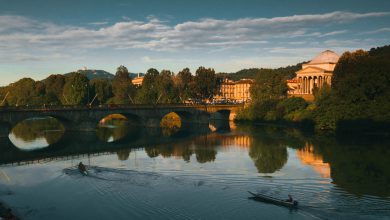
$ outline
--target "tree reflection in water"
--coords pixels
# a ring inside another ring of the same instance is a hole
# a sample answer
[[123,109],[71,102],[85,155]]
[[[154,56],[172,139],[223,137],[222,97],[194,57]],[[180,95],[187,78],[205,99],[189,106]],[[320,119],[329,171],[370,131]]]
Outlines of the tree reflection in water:
[[357,137],[351,138],[341,138],[317,137],[313,139],[313,144],[323,156],[324,160],[330,164],[331,177],[334,183],[352,193],[356,195],[362,195],[366,194],[384,197],[390,196],[390,141],[383,141],[383,138]]
[[60,140],[63,135],[65,130],[63,126],[57,119],[50,117],[43,117],[41,118],[33,118],[25,120],[17,124],[11,131],[11,133],[17,142],[28,143],[33,143],[39,140],[44,139],[47,143],[38,143],[34,144],[35,146],[31,150],[35,147],[37,148],[44,147],[48,146],[55,143]]
[[140,132],[139,129],[128,126],[126,120],[113,121],[109,126],[99,128],[97,132],[99,138],[106,141],[111,140],[125,140],[112,143],[103,143],[93,135],[86,139],[86,133],[78,133],[61,137],[64,132],[63,127],[57,120],[51,118],[43,120],[25,120],[13,128],[12,133],[15,137],[25,141],[33,141],[43,137],[50,145],[59,140],[55,147],[37,151],[21,151],[13,147],[4,147],[0,157],[0,162],[7,163],[27,160],[97,152],[116,151],[119,160],[128,160],[131,148],[143,146],[149,157],[175,157],[189,162],[193,155],[198,163],[215,162],[217,153],[222,149],[233,146],[247,149],[248,153],[259,173],[273,173],[283,168],[287,162],[289,156],[287,148],[297,151],[297,158],[306,166],[310,166],[324,178],[331,178],[333,183],[351,193],[357,195],[371,195],[385,197],[390,196],[390,142],[383,138],[338,138],[333,136],[315,135],[306,135],[296,129],[267,126],[245,126],[241,125],[233,132],[221,134],[215,133],[210,133],[206,135],[192,134],[185,136],[176,135],[169,137],[162,135],[160,131],[149,130]]
[[[249,151],[249,155],[252,159],[259,173],[273,173],[282,168],[286,163],[288,158],[287,147],[286,143],[283,140],[285,135],[280,128],[274,127],[243,127],[243,131],[244,130],[252,134],[253,138]],[[277,134],[277,136],[274,135]]]
[[182,158],[184,161],[189,162],[192,155],[195,154],[197,162],[202,163],[211,162],[216,159],[217,150],[215,148],[220,145],[215,138],[210,138],[210,135],[203,136],[197,137],[191,140],[187,140],[182,142],[174,143],[171,144],[145,148],[147,155],[152,158],[156,157],[160,155],[165,158],[170,157]]
[[124,149],[117,151],[117,154],[118,160],[123,161],[125,161],[129,159],[130,154],[131,150],[129,149]]

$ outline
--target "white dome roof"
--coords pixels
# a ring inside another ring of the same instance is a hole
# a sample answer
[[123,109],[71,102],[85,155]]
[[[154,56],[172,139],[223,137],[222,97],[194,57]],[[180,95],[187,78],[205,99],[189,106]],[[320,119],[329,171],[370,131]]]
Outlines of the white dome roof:
[[309,64],[313,64],[328,63],[337,63],[338,59],[339,59],[339,55],[338,55],[334,52],[330,50],[326,50],[321,53],[309,62]]

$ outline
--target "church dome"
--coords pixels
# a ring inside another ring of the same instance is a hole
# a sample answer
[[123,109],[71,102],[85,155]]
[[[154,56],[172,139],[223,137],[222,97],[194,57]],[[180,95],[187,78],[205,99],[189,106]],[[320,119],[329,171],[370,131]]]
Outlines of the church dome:
[[309,64],[314,64],[331,63],[337,63],[338,59],[339,59],[339,55],[338,55],[334,52],[330,50],[328,50],[321,52],[321,53],[309,62]]

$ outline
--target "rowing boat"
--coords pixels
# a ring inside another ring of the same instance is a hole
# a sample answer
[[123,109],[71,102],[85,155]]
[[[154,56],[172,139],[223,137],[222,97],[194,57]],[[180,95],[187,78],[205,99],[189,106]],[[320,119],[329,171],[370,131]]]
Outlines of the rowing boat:
[[257,193],[253,193],[255,192],[248,191],[253,197],[255,199],[274,204],[288,207],[293,208],[298,206],[298,202],[297,201],[293,201],[291,202],[275,198],[263,194]]

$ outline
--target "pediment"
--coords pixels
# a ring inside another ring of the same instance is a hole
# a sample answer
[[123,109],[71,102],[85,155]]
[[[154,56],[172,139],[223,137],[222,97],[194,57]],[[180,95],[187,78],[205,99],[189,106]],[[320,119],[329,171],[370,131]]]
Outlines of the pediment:
[[326,72],[326,70],[318,67],[314,67],[311,66],[307,67],[296,72],[297,74],[312,73],[322,73]]

